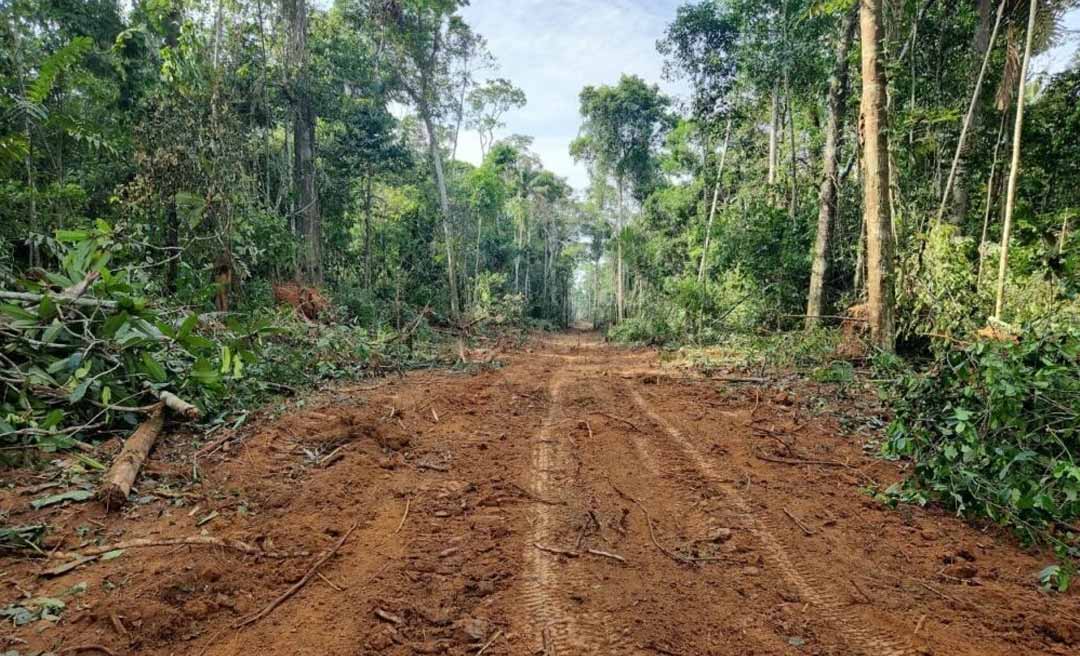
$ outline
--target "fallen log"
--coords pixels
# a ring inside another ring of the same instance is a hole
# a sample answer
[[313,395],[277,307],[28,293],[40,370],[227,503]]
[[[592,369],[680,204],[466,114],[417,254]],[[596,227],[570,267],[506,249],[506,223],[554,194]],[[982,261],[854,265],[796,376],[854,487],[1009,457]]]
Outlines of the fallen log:
[[133,435],[127,439],[121,451],[106,476],[99,491],[99,497],[104,503],[107,510],[120,507],[125,503],[139,471],[147,457],[163,427],[164,421],[164,404],[159,404],[145,421],[141,423]]
[[201,414],[199,409],[195,406],[187,402],[170,392],[166,391],[159,391],[159,398],[166,407],[176,413],[189,419],[194,420],[199,418]]

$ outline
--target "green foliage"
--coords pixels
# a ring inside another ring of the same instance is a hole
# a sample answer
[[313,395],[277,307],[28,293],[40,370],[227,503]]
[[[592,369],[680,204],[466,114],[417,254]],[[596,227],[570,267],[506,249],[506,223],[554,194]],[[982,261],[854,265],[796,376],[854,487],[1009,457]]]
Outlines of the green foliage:
[[[93,228],[57,231],[56,239],[61,269],[46,274],[46,281],[21,280],[21,288],[41,299],[0,303],[0,332],[5,340],[0,352],[0,430],[6,445],[31,443],[44,450],[61,449],[111,430],[129,428],[138,420],[141,409],[157,400],[157,391],[169,390],[200,407],[209,422],[221,421],[230,414],[257,406],[272,394],[309,387],[333,379],[352,379],[372,375],[372,357],[389,362],[431,361],[435,354],[406,353],[403,346],[383,347],[365,331],[348,325],[314,325],[299,320],[293,312],[257,311],[249,315],[214,319],[152,305],[143,293],[143,283],[131,270],[111,270],[106,266],[117,247],[116,236],[108,225],[100,221]],[[96,276],[100,278],[75,302],[59,291]]]
[[885,451],[888,456],[910,458],[914,464],[913,475],[902,488],[904,498],[921,502],[935,501],[968,516],[983,517],[1013,528],[1029,541],[1050,538],[1062,549],[1075,551],[1077,535],[1057,533],[1058,522],[1066,524],[1080,516],[1080,469],[1073,456],[1080,451],[1080,328],[1075,325],[1054,330],[1035,323],[1024,328],[1017,343],[1010,341],[983,341],[944,352],[926,373],[907,373],[891,388],[896,417],[890,426]]
[[[245,377],[245,368],[257,361],[251,347],[263,325],[247,329],[223,327],[207,335],[197,316],[154,309],[143,294],[141,281],[128,270],[113,270],[108,267],[117,239],[110,226],[100,220],[93,228],[60,230],[54,235],[60,266],[41,280],[22,280],[19,285],[36,300],[6,302],[0,306],[0,331],[4,336],[4,346],[0,352],[0,426],[8,439],[29,440],[46,449],[60,448],[118,426],[130,426],[136,417],[132,408],[155,401],[157,391],[170,390],[207,410],[222,402]],[[75,289],[86,280],[94,284],[71,301]]]
[[673,342],[678,335],[667,318],[658,313],[651,313],[647,316],[629,318],[612,327],[608,332],[608,339],[615,342],[630,344],[655,345],[663,345]]

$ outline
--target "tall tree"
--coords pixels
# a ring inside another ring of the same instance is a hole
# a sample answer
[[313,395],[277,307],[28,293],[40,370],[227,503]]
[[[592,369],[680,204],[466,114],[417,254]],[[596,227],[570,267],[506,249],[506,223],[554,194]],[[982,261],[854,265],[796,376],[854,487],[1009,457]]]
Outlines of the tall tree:
[[293,170],[296,205],[294,213],[297,219],[298,232],[303,240],[303,251],[302,275],[306,280],[317,283],[322,281],[322,226],[316,178],[316,119],[313,108],[308,69],[309,56],[307,43],[309,14],[307,0],[282,0],[282,13],[287,26],[285,56],[286,80],[285,90],[289,100],[293,124]]
[[1026,78],[1033,44],[1039,0],[1029,0],[1029,11],[1023,57],[1018,78],[1018,90],[1016,96],[1016,107],[1012,146],[1011,164],[1006,195],[1006,202],[1002,235],[994,314],[994,319],[1001,321],[1004,308],[1004,299],[1008,270],[1008,259],[1012,225],[1019,172],[1023,127]]
[[704,243],[698,273],[699,283],[704,281],[713,225],[719,203],[732,126],[732,109],[729,96],[736,76],[735,47],[738,34],[734,20],[723,12],[715,2],[705,1],[683,5],[678,9],[675,20],[668,26],[664,38],[656,44],[658,51],[665,56],[664,73],[668,79],[689,79],[692,89],[692,114],[704,128],[707,162],[710,154],[713,134],[717,129],[717,119],[726,114],[727,120],[715,175],[711,200],[709,204]]
[[624,75],[616,86],[585,87],[580,95],[580,111],[584,119],[581,130],[582,135],[572,146],[572,154],[578,159],[592,162],[597,173],[615,178],[618,203],[615,231],[616,253],[615,281],[616,301],[616,321],[625,319],[625,277],[623,251],[623,230],[626,225],[627,191],[639,202],[643,201],[656,186],[659,172],[654,154],[670,124],[669,108],[672,101],[661,93],[656,85],[648,85],[640,77]]
[[489,80],[485,85],[472,90],[467,97],[468,111],[468,127],[477,131],[481,142],[482,157],[486,157],[495,140],[495,131],[505,126],[502,119],[507,112],[524,107],[526,103],[525,93],[505,78]]
[[807,307],[806,328],[812,328],[818,325],[824,308],[824,286],[828,268],[828,256],[832,226],[836,218],[837,200],[839,188],[839,168],[838,161],[843,135],[843,116],[847,101],[849,71],[848,54],[853,39],[858,12],[857,6],[852,6],[842,19],[836,44],[835,65],[829,84],[827,106],[828,115],[825,130],[825,142],[822,154],[822,177],[819,193],[819,209],[816,238],[812,255],[812,265]]
[[442,227],[444,235],[451,313],[456,318],[460,315],[458,282],[455,261],[454,235],[451,225],[451,210],[446,176],[436,123],[454,89],[451,66],[454,54],[450,49],[451,43],[465,41],[454,38],[454,30],[468,29],[454,13],[466,2],[462,0],[413,0],[400,2],[387,2],[382,21],[386,29],[387,45],[393,50],[392,65],[396,68],[398,83],[407,100],[414,106],[425,129],[429,154],[438,193]]
[[860,111],[863,146],[864,177],[863,184],[863,208],[867,242],[867,280],[869,325],[872,339],[881,349],[892,350],[895,338],[894,299],[894,252],[892,220],[889,200],[890,178],[888,147],[888,117],[886,107],[886,81],[883,63],[882,43],[883,39],[882,0],[860,0],[860,19],[862,94]]

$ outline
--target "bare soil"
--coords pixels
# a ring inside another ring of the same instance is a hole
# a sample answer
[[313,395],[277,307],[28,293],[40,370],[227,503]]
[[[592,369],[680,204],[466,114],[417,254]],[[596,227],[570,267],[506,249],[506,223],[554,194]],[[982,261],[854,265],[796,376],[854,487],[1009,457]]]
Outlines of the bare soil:
[[[192,465],[190,439],[171,438],[158,449],[140,483],[141,502],[109,516],[94,502],[30,511],[26,491],[41,481],[21,473],[0,499],[9,524],[49,523],[51,548],[69,551],[125,539],[207,535],[240,540],[269,551],[308,551],[309,555],[277,561],[206,546],[135,549],[51,579],[37,576],[58,562],[5,557],[0,562],[3,605],[30,597],[57,596],[85,581],[87,591],[69,596],[60,621],[5,628],[0,637],[21,654],[99,645],[114,654],[299,655],[427,654],[548,655],[892,654],[991,655],[1080,653],[1080,595],[1042,593],[1035,576],[1052,559],[1046,552],[1026,551],[1006,532],[978,528],[933,509],[885,507],[866,491],[901,479],[900,467],[868,456],[872,400],[844,388],[785,377],[759,383],[707,378],[661,367],[657,351],[610,348],[588,333],[544,336],[479,373],[425,372],[387,381],[374,389],[346,388],[317,394],[276,417],[267,412],[234,443]],[[356,530],[308,583],[264,618],[235,628],[295,584],[355,524]]]

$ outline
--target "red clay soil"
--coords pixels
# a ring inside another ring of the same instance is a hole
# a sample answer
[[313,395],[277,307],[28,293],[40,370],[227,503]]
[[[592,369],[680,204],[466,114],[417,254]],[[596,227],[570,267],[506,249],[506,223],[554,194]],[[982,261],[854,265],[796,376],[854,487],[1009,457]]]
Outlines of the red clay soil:
[[[551,655],[890,654],[991,655],[1080,653],[1080,594],[1043,594],[1034,577],[1052,558],[1023,550],[1006,532],[978,529],[935,510],[883,507],[864,490],[900,479],[900,468],[865,455],[865,438],[844,434],[863,407],[840,388],[785,379],[762,385],[702,378],[660,369],[657,352],[606,347],[587,334],[546,337],[503,359],[508,366],[475,374],[425,371],[367,389],[329,391],[258,422],[235,445],[200,460],[194,482],[189,446],[175,437],[162,445],[141,484],[142,503],[108,517],[95,502],[31,512],[22,485],[0,497],[10,525],[44,521],[53,528],[51,547],[68,551],[123,539],[208,535],[242,540],[267,551],[308,551],[308,556],[273,560],[205,546],[130,549],[114,560],[90,563],[54,579],[37,575],[57,562],[8,557],[0,561],[5,604],[29,597],[56,596],[84,581],[87,592],[70,596],[61,620],[5,629],[8,646],[24,653],[99,645],[118,654],[269,655]],[[295,584],[355,524],[357,529],[306,584],[262,619],[236,628]]]

